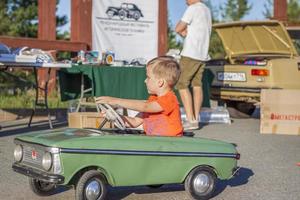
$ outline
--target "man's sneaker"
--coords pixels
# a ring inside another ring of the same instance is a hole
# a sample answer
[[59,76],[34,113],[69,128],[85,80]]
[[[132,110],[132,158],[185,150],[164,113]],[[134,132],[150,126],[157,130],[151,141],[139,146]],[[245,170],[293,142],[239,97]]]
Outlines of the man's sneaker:
[[199,122],[198,121],[194,121],[190,122],[189,121],[185,121],[184,123],[183,121],[183,128],[185,131],[188,130],[194,130],[199,129]]

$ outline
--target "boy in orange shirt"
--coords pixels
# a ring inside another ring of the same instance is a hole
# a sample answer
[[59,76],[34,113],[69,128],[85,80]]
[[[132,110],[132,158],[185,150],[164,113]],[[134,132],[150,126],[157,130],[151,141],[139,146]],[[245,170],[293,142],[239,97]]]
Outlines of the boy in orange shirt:
[[172,90],[180,75],[180,69],[178,63],[171,57],[162,56],[153,59],[147,63],[146,72],[147,77],[145,81],[148,92],[150,95],[147,101],[141,100],[124,99],[106,96],[96,97],[96,103],[115,105],[140,112],[142,113],[135,117],[122,116],[125,122],[127,127],[137,127],[142,124],[146,135],[167,136],[182,136],[183,131],[178,100]]

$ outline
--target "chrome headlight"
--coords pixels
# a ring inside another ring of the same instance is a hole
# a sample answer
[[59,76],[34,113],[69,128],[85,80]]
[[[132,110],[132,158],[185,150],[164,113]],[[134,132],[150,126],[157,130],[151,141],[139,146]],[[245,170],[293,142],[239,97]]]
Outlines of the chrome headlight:
[[59,154],[52,154],[53,156],[53,173],[56,174],[57,174],[61,173],[62,169],[61,167],[60,158]]
[[42,165],[45,170],[48,171],[51,169],[52,165],[52,156],[50,152],[46,152],[43,156],[42,161]]
[[15,149],[14,150],[14,157],[15,161],[20,162],[22,160],[23,156],[23,147],[20,145],[16,145]]

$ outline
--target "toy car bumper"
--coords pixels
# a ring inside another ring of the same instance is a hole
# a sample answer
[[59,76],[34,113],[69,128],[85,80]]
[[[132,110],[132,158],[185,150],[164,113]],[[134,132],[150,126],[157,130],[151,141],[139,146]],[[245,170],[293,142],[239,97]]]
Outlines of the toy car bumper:
[[51,174],[35,169],[29,167],[16,163],[15,162],[12,166],[12,167],[14,171],[29,177],[40,180],[46,182],[58,184],[60,184],[64,182],[64,177],[60,175],[55,174]]

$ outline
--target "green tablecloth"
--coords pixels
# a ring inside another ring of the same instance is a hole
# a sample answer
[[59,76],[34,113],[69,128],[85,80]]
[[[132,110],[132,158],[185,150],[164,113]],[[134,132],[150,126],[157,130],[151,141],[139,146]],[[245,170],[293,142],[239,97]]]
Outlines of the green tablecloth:
[[[92,88],[91,93],[87,96],[112,96],[121,98],[136,99],[147,99],[148,95],[146,87],[144,81],[146,77],[146,72],[145,67],[119,67],[103,66],[81,65],[73,65],[72,68],[68,68],[60,69],[59,74],[60,89],[61,95],[61,100],[64,101],[79,98],[81,89],[81,74],[83,74],[85,82],[84,81],[85,88]],[[203,89],[204,97],[203,106],[210,107],[209,99],[210,91],[210,84],[213,78],[212,74],[206,69],[204,72],[202,83],[203,81]]]

